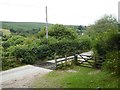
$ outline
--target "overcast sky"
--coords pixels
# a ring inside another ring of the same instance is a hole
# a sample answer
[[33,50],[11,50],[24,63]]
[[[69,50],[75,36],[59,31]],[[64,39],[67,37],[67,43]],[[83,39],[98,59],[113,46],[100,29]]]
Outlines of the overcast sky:
[[45,7],[47,4],[48,10],[48,21],[49,23],[53,23],[73,25],[87,25],[92,24],[98,19],[105,14],[113,14],[117,19],[118,15],[118,1],[120,0],[0,0],[0,21],[9,21],[26,22],[45,22]]

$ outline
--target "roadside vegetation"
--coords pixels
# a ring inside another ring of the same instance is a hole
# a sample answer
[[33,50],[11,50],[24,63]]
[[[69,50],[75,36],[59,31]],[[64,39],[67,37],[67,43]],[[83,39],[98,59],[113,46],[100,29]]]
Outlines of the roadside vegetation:
[[113,75],[107,72],[103,71],[102,71],[98,69],[89,68],[77,66],[73,66],[71,69],[69,66],[69,69],[63,70],[57,70],[53,71],[42,77],[37,77],[36,80],[33,81],[33,83],[32,87],[35,88],[95,88],[93,89],[91,90],[95,90],[101,88],[118,88],[118,85],[119,81],[118,77],[112,76]]
[[[111,15],[106,15],[104,16],[95,22],[95,24],[88,26],[84,32],[84,33],[85,34],[80,37],[79,38],[83,40],[89,37],[91,43],[90,46],[94,53],[93,58],[95,62],[94,63],[94,68],[88,68],[80,66],[66,66],[60,69],[54,71],[42,77],[38,77],[33,83],[33,87],[40,88],[96,88],[119,88],[120,73],[120,45],[120,36],[118,27],[118,23],[116,19],[116,18]],[[102,62],[102,66],[97,65],[99,64],[97,63]]]
[[[78,70],[77,71],[77,73],[70,73],[65,71],[57,70],[59,71],[54,71],[47,75],[43,78],[45,80],[41,81],[37,80],[38,81],[35,87],[45,87],[40,82],[45,82],[48,87],[51,87],[47,84],[49,84],[53,87],[76,87],[81,88],[88,87],[94,87],[92,88],[100,87],[105,88],[109,87],[110,88],[114,88],[118,87],[117,85],[120,74],[119,72],[120,70],[120,36],[117,19],[111,15],[105,15],[99,19],[95,22],[95,24],[87,26],[68,26],[56,24],[54,25],[50,25],[48,29],[49,31],[49,35],[48,39],[46,39],[45,34],[45,28],[44,26],[37,30],[33,29],[32,28],[32,32],[30,31],[20,32],[12,28],[9,28],[11,34],[7,35],[3,34],[0,35],[2,37],[1,39],[1,43],[2,41],[0,48],[2,52],[0,53],[2,57],[2,69],[5,70],[19,66],[29,64],[33,64],[39,61],[40,62],[44,62],[42,61],[54,59],[54,58],[56,54],[57,58],[68,56],[81,53],[83,52],[92,50],[94,53],[93,57],[94,63],[94,69],[85,68],[77,66],[72,69]],[[96,68],[101,70],[97,73],[92,75],[87,74],[93,72],[97,72]],[[93,81],[90,81],[92,77]],[[5,28],[8,29],[7,25]],[[102,62],[101,66],[99,63]],[[77,84],[80,83],[81,85]],[[51,85],[54,84],[55,86]],[[48,82],[51,81],[51,83]]]
[[58,58],[60,57],[64,57],[65,55],[69,56],[70,55],[88,50],[92,49],[91,48],[91,44],[90,39],[89,37],[83,37],[84,39],[79,38],[82,36],[78,35],[78,34],[75,28],[73,27],[61,25],[55,24],[57,25],[53,25],[49,26],[49,37],[50,38],[46,39],[45,34],[45,29],[43,26],[42,30],[36,33],[30,34],[32,33],[28,33],[24,35],[22,34],[21,36],[21,32],[19,35],[17,32],[10,31],[11,33],[11,35],[7,36],[3,34],[2,37],[2,45],[1,47],[3,48],[2,57],[2,69],[5,70],[18,66],[28,64],[33,64],[37,61],[42,62],[45,60],[49,60],[54,59],[54,55],[56,54]]

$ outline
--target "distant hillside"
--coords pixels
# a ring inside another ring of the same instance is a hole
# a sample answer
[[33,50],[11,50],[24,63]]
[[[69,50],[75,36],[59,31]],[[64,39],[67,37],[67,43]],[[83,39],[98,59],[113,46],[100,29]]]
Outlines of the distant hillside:
[[45,26],[45,23],[29,22],[2,22],[2,28],[5,29],[13,29],[17,31],[18,30],[22,30],[26,31],[35,29],[39,29],[44,26]]
[[[45,23],[40,22],[42,23],[34,22],[10,22],[2,21],[2,28],[5,29],[10,29],[21,30],[19,29],[23,30],[27,30],[38,29],[46,25],[45,24]],[[64,26],[71,27],[78,27],[78,25],[66,25]],[[49,24],[47,25],[51,25],[53,24]]]
[[[31,22],[11,22],[3,21],[2,24],[2,29],[7,29],[14,32],[21,33],[32,33],[30,34],[36,33],[42,29],[43,26],[44,28],[46,24],[45,23]],[[81,25],[65,25],[66,27],[70,27],[75,29],[78,33],[82,33],[83,31],[81,30],[85,30],[85,26]],[[54,24],[49,24],[51,23],[47,24],[50,26]]]

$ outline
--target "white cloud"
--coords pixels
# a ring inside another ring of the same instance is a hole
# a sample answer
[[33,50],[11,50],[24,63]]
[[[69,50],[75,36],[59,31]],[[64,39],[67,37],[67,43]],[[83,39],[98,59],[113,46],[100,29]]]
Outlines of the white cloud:
[[47,4],[48,8],[48,22],[51,23],[72,24],[80,24],[87,25],[92,23],[97,19],[103,15],[106,14],[112,14],[116,16],[117,18],[118,8],[118,1],[120,0],[0,0],[0,10],[1,16],[0,20],[5,21],[20,21],[37,22],[45,22],[45,7]]

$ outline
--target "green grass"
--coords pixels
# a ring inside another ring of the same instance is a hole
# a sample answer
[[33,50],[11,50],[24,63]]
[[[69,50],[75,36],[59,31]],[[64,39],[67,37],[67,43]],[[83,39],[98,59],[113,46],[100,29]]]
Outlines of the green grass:
[[96,87],[105,88],[118,88],[118,77],[114,76],[107,72],[103,71],[90,68],[83,67],[79,66],[76,66],[72,69],[78,72],[68,72],[65,70],[57,70],[53,71],[42,77],[38,77],[33,83],[33,86],[31,87],[38,88],[98,88]]

